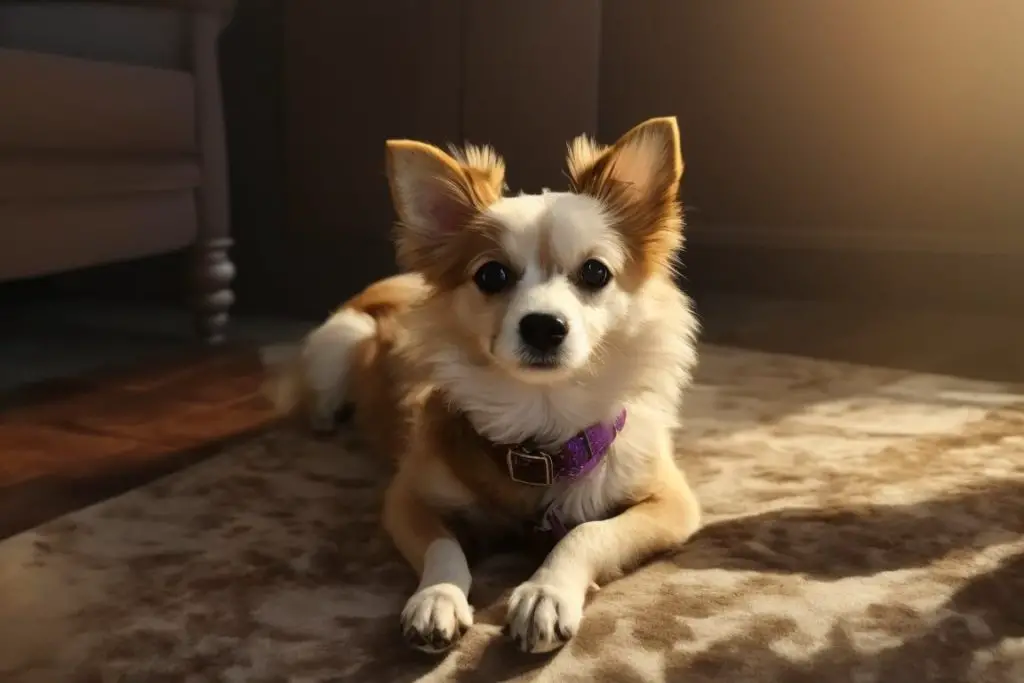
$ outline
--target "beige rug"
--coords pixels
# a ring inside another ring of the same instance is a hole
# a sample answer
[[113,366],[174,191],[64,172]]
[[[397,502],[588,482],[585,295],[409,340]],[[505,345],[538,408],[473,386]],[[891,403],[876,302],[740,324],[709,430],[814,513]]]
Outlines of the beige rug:
[[550,657],[520,655],[499,636],[503,595],[531,568],[501,557],[479,568],[473,597],[479,619],[458,650],[440,661],[405,650],[395,618],[415,580],[377,531],[381,471],[342,436],[333,444],[282,432],[262,436],[174,476],[0,543],[0,681],[160,683],[245,682],[549,681],[553,682],[908,683],[916,681],[1024,682],[1024,392],[1000,385],[705,347],[697,385],[689,394],[678,454],[707,507],[707,526],[687,548],[599,591],[589,605],[580,634],[566,649]]

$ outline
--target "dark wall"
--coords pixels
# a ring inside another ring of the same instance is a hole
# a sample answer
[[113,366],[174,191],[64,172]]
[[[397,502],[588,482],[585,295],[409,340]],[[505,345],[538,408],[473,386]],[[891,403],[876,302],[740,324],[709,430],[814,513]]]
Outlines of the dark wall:
[[378,3],[304,2],[288,4],[285,11],[285,126],[288,210],[286,223],[280,227],[287,235],[286,271],[275,285],[287,293],[289,309],[320,317],[373,278],[393,272],[389,233],[391,220],[387,184],[383,174],[384,142],[388,137],[412,137],[440,140],[458,139],[461,127],[461,34],[460,1],[442,0],[426,3],[415,0],[396,0]]
[[597,0],[572,0],[556,2],[541,0],[504,0],[485,2],[464,2],[464,33],[466,37],[462,100],[464,137],[472,141],[493,144],[509,164],[506,176],[511,191],[538,192],[542,187],[564,188],[566,142],[581,133],[598,134],[598,85],[600,57],[601,1]]
[[641,0],[635,3],[605,3],[601,106],[602,128],[610,134],[655,109],[678,113],[686,139],[686,154],[693,170],[687,195],[707,221],[726,228],[706,237],[768,241],[781,231],[787,238],[836,243],[861,241],[880,246],[961,247],[984,240],[993,248],[1024,245],[1024,236],[1009,227],[1024,225],[1024,209],[1018,189],[1024,185],[1024,52],[1019,48],[1024,5],[1014,0],[987,1],[981,5],[950,0],[831,2],[794,0],[757,4]]
[[565,141],[581,132],[596,132],[607,142],[650,115],[676,114],[680,121],[687,167],[683,196],[689,210],[687,271],[693,287],[792,297],[851,297],[976,306],[1024,304],[1024,288],[1013,287],[1024,253],[1024,100],[1024,57],[1014,28],[1024,23],[1024,6],[1015,0],[987,0],[985,12],[957,0],[830,2],[787,0],[763,6],[667,0],[604,0],[393,1],[384,3],[290,3],[286,15],[285,76],[289,269],[274,286],[287,293],[285,307],[318,314],[371,278],[391,271],[390,207],[382,174],[382,142],[389,136],[413,136],[440,143],[466,139],[494,144],[508,159],[512,190],[563,186],[562,159]]
[[408,136],[440,144],[468,141],[492,143],[508,160],[510,186],[535,190],[545,185],[561,185],[565,142],[579,132],[596,132],[600,4],[597,0],[490,0],[484,3],[467,0],[391,0],[379,3],[293,2],[285,9],[285,124],[288,220],[278,228],[287,235],[286,257],[275,286],[287,297],[287,310],[320,316],[372,279],[394,272],[390,235],[393,216],[383,169],[385,139]]
[[289,298],[281,283],[286,282],[291,247],[286,228],[287,211],[285,125],[284,34],[283,0],[240,0],[233,20],[221,37],[221,64],[230,171],[233,234],[235,241],[232,257],[238,267],[235,285],[239,310],[288,311]]
[[683,191],[689,210],[689,272],[703,285],[788,296],[902,297],[908,301],[956,302],[973,305],[1024,303],[1024,288],[1014,286],[1014,275],[1024,264],[1024,80],[1024,52],[1019,48],[1024,5],[1016,0],[988,0],[979,4],[954,0],[862,1],[780,0],[769,3],[724,3],[641,0],[604,3],[600,104],[602,137],[610,138],[655,111],[679,116],[687,168]]

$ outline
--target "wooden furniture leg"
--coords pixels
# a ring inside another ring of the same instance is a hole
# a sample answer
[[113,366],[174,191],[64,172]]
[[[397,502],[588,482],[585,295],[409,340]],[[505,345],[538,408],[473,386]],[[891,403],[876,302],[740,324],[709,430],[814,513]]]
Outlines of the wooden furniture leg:
[[226,341],[230,308],[235,300],[231,285],[235,275],[235,268],[228,253],[231,246],[227,157],[221,86],[218,68],[217,48],[219,35],[225,24],[226,18],[214,12],[197,11],[192,16],[192,54],[196,91],[198,150],[202,160],[203,177],[196,194],[198,217],[194,283],[195,287],[194,307],[197,330],[204,343],[218,346]]

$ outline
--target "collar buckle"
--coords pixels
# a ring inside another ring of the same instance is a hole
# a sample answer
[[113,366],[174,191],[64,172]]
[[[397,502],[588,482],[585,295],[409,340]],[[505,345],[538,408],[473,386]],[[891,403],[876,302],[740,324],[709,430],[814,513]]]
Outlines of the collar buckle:
[[534,486],[550,486],[554,481],[554,464],[551,456],[541,451],[533,451],[520,446],[509,448],[505,457],[508,474],[511,480],[517,483]]

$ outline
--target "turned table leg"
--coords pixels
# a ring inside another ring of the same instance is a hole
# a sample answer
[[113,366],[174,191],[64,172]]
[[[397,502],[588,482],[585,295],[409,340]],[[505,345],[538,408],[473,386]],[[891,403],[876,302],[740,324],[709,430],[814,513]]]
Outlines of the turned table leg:
[[202,168],[202,180],[196,192],[198,228],[194,279],[195,293],[194,309],[197,330],[204,343],[214,345],[226,342],[230,308],[235,300],[231,286],[236,271],[228,253],[231,246],[228,177],[228,170],[221,86],[218,67],[217,41],[227,18],[213,12],[196,11],[192,18],[192,62],[196,92],[196,118],[198,150]]
[[231,238],[223,238],[200,242],[196,248],[197,272],[195,276],[196,289],[195,314],[197,332],[205,343],[218,346],[226,341],[230,309],[234,301],[234,295],[231,286],[235,273],[235,268],[228,255],[228,250],[232,242]]

